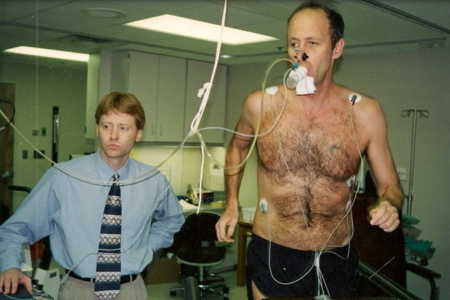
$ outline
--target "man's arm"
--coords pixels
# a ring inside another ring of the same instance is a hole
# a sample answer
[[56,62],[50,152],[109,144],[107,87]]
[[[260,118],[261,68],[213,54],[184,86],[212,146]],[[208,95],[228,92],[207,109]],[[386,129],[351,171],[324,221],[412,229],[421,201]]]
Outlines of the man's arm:
[[234,134],[227,148],[225,170],[224,169],[225,180],[226,208],[216,225],[216,232],[219,241],[226,242],[233,242],[232,236],[239,218],[239,212],[238,195],[240,186],[244,172],[245,166],[245,161],[251,147],[253,138],[241,134],[250,135],[254,135],[254,123],[258,121],[260,112],[256,110],[259,106],[257,101],[261,99],[261,93],[257,92],[247,98],[243,105],[240,119],[237,124]]
[[50,222],[50,216],[56,208],[49,204],[52,200],[49,191],[56,172],[56,168],[50,168],[43,176],[27,197],[23,201],[16,212],[0,227],[0,273],[0,289],[6,294],[16,294],[18,284],[24,284],[28,292],[32,295],[31,284],[31,279],[20,271],[23,253],[22,248],[22,244],[32,244],[51,233]]
[[159,199],[158,207],[155,211],[154,218],[157,220],[152,225],[150,242],[151,241],[153,250],[156,251],[162,248],[166,248],[172,245],[175,233],[179,231],[185,220],[183,215],[182,208],[172,190],[166,178],[162,179],[163,184],[158,189],[158,195],[161,195]]
[[371,218],[371,224],[379,227],[387,232],[391,232],[399,226],[400,222],[400,212],[403,200],[403,193],[388,144],[386,122],[383,113],[379,104],[375,102],[371,116],[366,120],[371,120],[370,124],[368,128],[369,134],[369,141],[367,149],[367,155],[373,179],[378,190],[379,197],[375,206],[371,208],[369,213]]

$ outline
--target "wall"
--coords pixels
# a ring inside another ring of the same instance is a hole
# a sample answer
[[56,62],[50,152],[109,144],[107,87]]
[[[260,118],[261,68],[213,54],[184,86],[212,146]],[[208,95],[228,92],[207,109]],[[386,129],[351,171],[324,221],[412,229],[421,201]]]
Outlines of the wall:
[[[440,289],[441,299],[450,294],[450,264],[445,254],[450,253],[448,223],[448,193],[445,188],[450,180],[450,169],[448,156],[450,148],[450,119],[447,115],[450,111],[450,87],[448,78],[450,78],[450,51],[445,49],[362,56],[344,56],[335,66],[335,82],[353,88],[360,92],[376,98],[383,107],[388,124],[388,137],[396,166],[406,168],[409,175],[412,132],[412,118],[401,117],[402,111],[408,109],[424,109],[430,112],[429,118],[418,118],[414,178],[413,182],[414,200],[412,206],[412,215],[422,220],[417,226],[423,231],[419,239],[432,241],[437,250],[430,262],[429,268],[442,274],[442,278],[437,282]],[[227,111],[227,127],[233,129],[239,117],[240,108],[246,95],[259,88],[267,65],[263,64],[233,66],[229,68],[229,77]],[[240,204],[244,207],[255,207],[257,198],[255,173],[256,167],[255,156],[247,164],[242,186],[240,192]],[[408,286],[413,293],[425,299],[429,299],[429,284],[424,280],[408,273]],[[408,192],[408,181],[401,181],[407,195]],[[272,73],[283,74],[284,70],[281,66]]]
[[[35,65],[3,63],[0,66],[0,82],[16,83],[15,103],[16,107],[16,113],[14,123],[20,132],[34,145],[41,150],[45,150],[45,154],[51,158],[52,136],[52,106],[59,106],[60,122],[59,151],[59,161],[69,160],[69,154],[81,154],[85,152],[94,150],[94,144],[84,138],[84,126],[86,98],[86,68],[70,69],[63,67],[36,67]],[[51,163],[43,159],[33,159],[33,148],[16,132],[14,136],[14,184],[32,188],[44,172],[50,167]],[[24,197],[24,192],[14,192],[14,210]],[[28,159],[22,159],[22,150],[28,150]],[[46,137],[41,135],[41,128],[47,128]],[[32,136],[32,130],[39,130],[39,136]]]
[[202,156],[200,146],[187,146],[183,147],[173,146],[160,146],[148,143],[137,143],[132,151],[131,157],[145,163],[156,167],[162,171],[170,182],[176,195],[186,195],[188,184],[191,184],[194,189],[198,187],[202,178],[202,189],[207,190],[210,188],[209,165],[218,163],[223,166],[225,151],[223,147],[208,147],[208,150],[215,161],[210,158],[206,155],[204,157],[204,164],[203,173],[201,176],[201,168]]

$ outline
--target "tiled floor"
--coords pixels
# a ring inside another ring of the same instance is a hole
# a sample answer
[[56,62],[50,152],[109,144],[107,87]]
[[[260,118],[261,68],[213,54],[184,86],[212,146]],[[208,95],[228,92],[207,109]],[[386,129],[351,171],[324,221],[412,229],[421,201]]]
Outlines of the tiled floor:
[[[159,284],[151,285],[147,285],[148,297],[149,300],[183,300],[183,292],[178,292],[176,296],[170,296],[170,288],[178,285],[177,281],[173,283]],[[230,288],[229,297],[230,300],[243,300],[247,299],[246,292],[246,288],[241,286],[236,286],[236,271],[228,271],[223,273],[217,274],[224,278],[229,288]],[[204,300],[220,300],[223,298],[219,295],[212,295],[208,294],[204,296]]]

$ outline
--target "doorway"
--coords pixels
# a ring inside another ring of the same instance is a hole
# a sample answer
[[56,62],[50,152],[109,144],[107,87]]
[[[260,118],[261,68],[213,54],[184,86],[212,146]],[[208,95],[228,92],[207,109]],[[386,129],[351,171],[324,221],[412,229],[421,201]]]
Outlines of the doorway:
[[[9,212],[12,213],[13,204],[12,201],[12,192],[7,188],[13,184],[14,138],[14,131],[12,127],[8,125],[8,121],[4,117],[0,115],[0,208]],[[15,84],[9,83],[0,83],[0,108],[8,118],[12,118],[14,114],[15,96]],[[2,223],[1,218],[0,223]]]

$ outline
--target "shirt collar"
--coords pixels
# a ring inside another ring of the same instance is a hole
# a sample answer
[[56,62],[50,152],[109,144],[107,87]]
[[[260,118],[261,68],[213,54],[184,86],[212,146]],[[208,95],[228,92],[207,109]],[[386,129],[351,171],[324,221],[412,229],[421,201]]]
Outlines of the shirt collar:
[[116,171],[109,167],[104,161],[101,157],[99,151],[97,151],[95,155],[95,164],[97,168],[99,175],[101,179],[102,180],[107,182],[112,180],[111,179],[112,175],[115,173],[119,174],[121,180],[128,178],[129,171],[130,167],[130,158],[128,158],[124,165],[120,169]]

